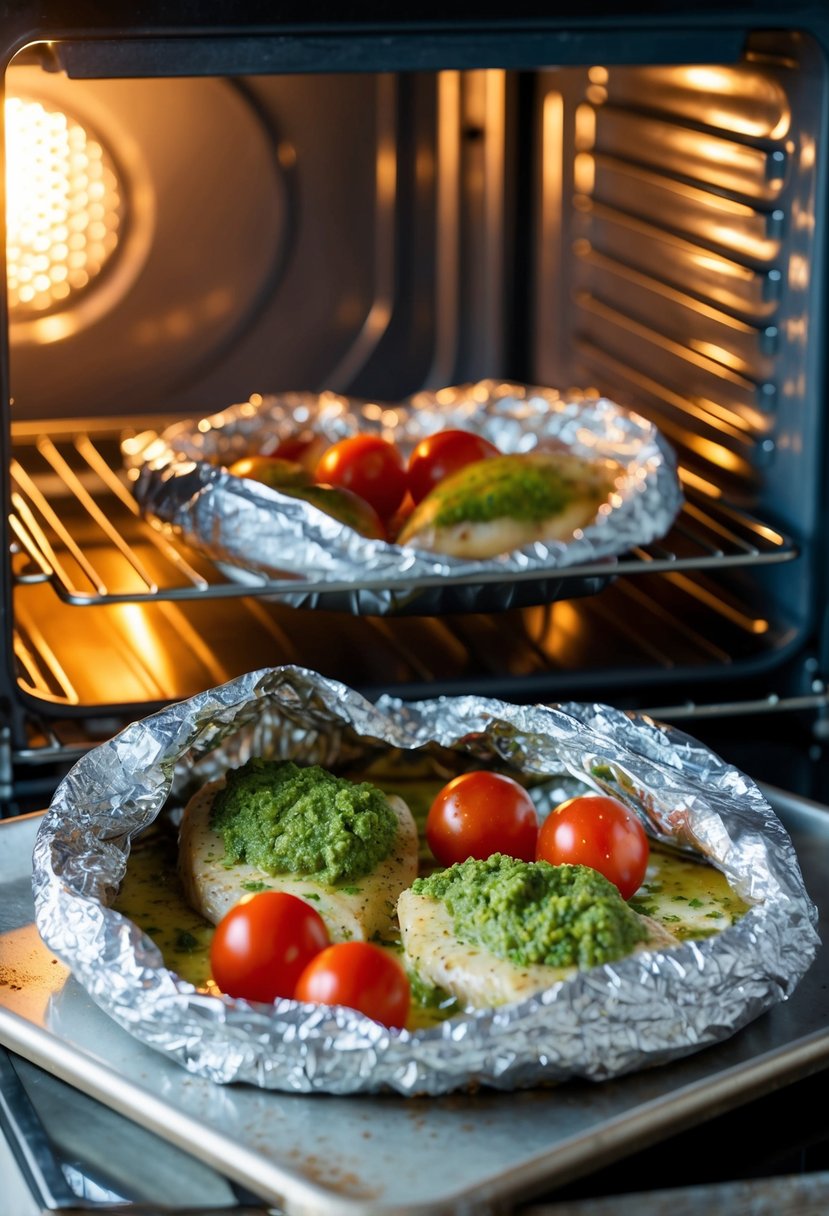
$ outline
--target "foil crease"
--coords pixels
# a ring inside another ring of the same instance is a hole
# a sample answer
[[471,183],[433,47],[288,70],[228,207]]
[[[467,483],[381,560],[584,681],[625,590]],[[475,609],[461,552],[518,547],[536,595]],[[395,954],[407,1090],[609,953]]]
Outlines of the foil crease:
[[[557,599],[561,580],[554,572],[605,562],[586,592],[597,591],[613,568],[605,565],[632,548],[662,538],[671,526],[683,502],[673,451],[653,423],[603,397],[492,380],[418,393],[396,405],[327,393],[296,392],[252,398],[206,418],[182,421],[164,430],[124,438],[122,453],[141,512],[156,525],[169,528],[217,562],[229,578],[248,583],[274,582],[273,596],[294,607],[331,607],[380,615],[398,611],[492,611],[522,604]],[[253,451],[272,453],[281,440],[309,427],[332,443],[360,430],[394,440],[406,458],[420,438],[452,426],[480,433],[507,454],[552,446],[588,458],[615,459],[624,470],[610,510],[567,542],[536,543],[493,559],[462,559],[366,538],[307,503],[255,481],[230,475],[225,466]]]
[[[434,1095],[481,1086],[516,1089],[579,1077],[599,1081],[672,1060],[728,1037],[773,1005],[788,998],[815,958],[819,943],[816,908],[806,891],[790,837],[755,784],[691,738],[671,728],[597,704],[522,706],[468,695],[407,703],[386,695],[373,704],[348,687],[302,668],[286,666],[257,670],[140,720],[83,756],[60,783],[42,822],[32,856],[36,925],[46,945],[68,966],[95,1002],[132,1035],[194,1072],[220,1083],[246,1082],[266,1089],[337,1094],[396,1092],[403,1095]],[[651,834],[716,865],[751,907],[742,919],[715,937],[593,968],[532,998],[494,1010],[458,1015],[428,1031],[390,1031],[353,1010],[280,1001],[268,1006],[201,993],[165,967],[158,948],[138,927],[110,906],[125,872],[132,839],[197,785],[254,754],[326,764],[373,754],[381,747],[411,749],[431,746],[483,761],[507,762],[516,772],[546,777],[537,794],[542,812],[568,789],[587,787],[624,796],[641,816]]]

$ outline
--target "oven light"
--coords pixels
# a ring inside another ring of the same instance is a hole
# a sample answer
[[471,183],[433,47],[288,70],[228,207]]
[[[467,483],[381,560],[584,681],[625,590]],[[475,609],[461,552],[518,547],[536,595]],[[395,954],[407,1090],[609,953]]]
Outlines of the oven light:
[[123,203],[116,166],[102,145],[81,123],[60,110],[51,109],[39,101],[21,97],[9,97],[5,104],[7,155],[7,276],[9,305],[13,318],[41,316],[65,307],[97,279],[117,248],[123,220]]

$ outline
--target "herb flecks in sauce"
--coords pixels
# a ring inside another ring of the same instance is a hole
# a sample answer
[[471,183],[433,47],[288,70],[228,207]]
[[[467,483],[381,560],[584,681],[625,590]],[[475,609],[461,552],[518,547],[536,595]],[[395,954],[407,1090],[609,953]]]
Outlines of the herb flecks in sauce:
[[177,843],[172,830],[135,843],[131,852],[125,877],[115,903],[117,909],[140,927],[154,942],[161,952],[166,966],[201,991],[216,991],[210,976],[209,950],[214,928],[189,906],[183,895],[177,869]]
[[700,940],[718,933],[741,917],[749,906],[734,893],[723,874],[713,866],[686,859],[652,844],[650,861],[643,884],[630,901],[635,910],[665,924],[679,940]]

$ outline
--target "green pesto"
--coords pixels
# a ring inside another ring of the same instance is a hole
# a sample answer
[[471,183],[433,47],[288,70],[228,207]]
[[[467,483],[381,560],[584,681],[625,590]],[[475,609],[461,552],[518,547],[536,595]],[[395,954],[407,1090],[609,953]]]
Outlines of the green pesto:
[[449,1011],[457,1009],[457,1000],[448,992],[438,985],[432,985],[422,979],[417,973],[412,971],[407,973],[410,985],[411,998],[420,1008],[434,1011],[442,1009]]
[[288,873],[315,877],[326,883],[335,884],[366,876],[389,854],[395,842],[398,826],[396,817],[383,792],[367,782],[356,784],[334,775],[319,766],[300,767],[290,761],[271,761],[255,758],[227,774],[226,783],[213,800],[210,823],[225,843],[225,865],[245,861],[272,875]]
[[497,956],[521,966],[534,965],[589,967],[623,957],[647,936],[639,918],[605,877],[589,867],[520,861],[498,853],[485,860],[470,859],[413,882],[415,893],[443,901],[452,916],[456,933],[462,941],[486,948]]
[[536,461],[527,456],[506,455],[475,462],[446,478],[433,489],[429,497],[434,511],[433,522],[437,527],[448,527],[463,523],[483,523],[502,518],[524,521],[538,522],[561,513],[571,503],[577,492],[586,490],[577,475],[568,473],[558,464],[541,460]]

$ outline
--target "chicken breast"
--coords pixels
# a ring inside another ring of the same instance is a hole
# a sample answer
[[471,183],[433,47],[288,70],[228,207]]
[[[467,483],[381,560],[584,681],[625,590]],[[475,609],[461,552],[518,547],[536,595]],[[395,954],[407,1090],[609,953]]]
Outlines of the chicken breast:
[[[451,994],[466,1008],[488,1008],[518,1001],[573,977],[578,971],[576,966],[556,967],[541,965],[520,966],[499,957],[484,947],[462,942],[456,935],[451,914],[442,901],[405,889],[398,899],[397,909],[402,941],[407,963],[422,980]],[[634,949],[640,950],[669,948],[680,944],[664,927],[647,917],[641,917],[649,938]]]
[[224,784],[224,778],[206,784],[194,795],[185,808],[179,834],[179,872],[188,903],[214,925],[245,895],[253,891],[266,889],[284,891],[310,901],[321,915],[333,942],[368,939],[375,935],[384,936],[392,929],[398,895],[417,877],[418,843],[416,826],[408,806],[400,797],[392,796],[387,799],[398,821],[398,833],[391,853],[367,876],[336,886],[321,883],[313,878],[288,874],[272,875],[243,861],[226,867],[223,861],[225,850],[221,836],[211,827],[210,816],[213,799]]
[[412,511],[397,537],[397,543],[463,558],[489,558],[538,542],[571,540],[575,532],[591,523],[611,495],[622,468],[611,461],[588,461],[569,453],[540,451],[489,458],[469,465],[441,481]]

